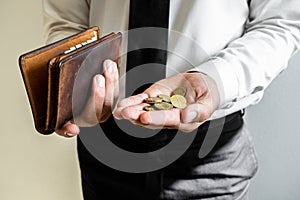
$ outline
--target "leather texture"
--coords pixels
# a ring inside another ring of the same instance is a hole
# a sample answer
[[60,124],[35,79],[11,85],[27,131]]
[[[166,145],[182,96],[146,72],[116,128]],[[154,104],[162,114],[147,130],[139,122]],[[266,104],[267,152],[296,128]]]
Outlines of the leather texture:
[[[67,121],[71,119],[81,111],[90,92],[91,82],[94,75],[101,73],[102,64],[105,59],[111,59],[117,62],[119,67],[119,61],[122,36],[121,33],[112,33],[101,38],[94,42],[69,53],[64,55],[65,51],[94,37],[95,31],[99,37],[99,27],[92,27],[92,28],[62,40],[43,47],[22,55],[19,58],[19,64],[30,103],[36,130],[42,134],[50,134],[63,125]],[[72,98],[74,93],[76,97]]]

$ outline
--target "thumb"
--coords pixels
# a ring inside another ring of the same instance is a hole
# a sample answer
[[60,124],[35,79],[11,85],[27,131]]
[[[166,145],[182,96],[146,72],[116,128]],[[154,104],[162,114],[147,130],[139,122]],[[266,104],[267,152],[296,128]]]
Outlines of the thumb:
[[213,112],[213,108],[212,108],[211,104],[207,103],[204,101],[198,101],[198,102],[191,104],[188,105],[181,113],[181,119],[183,123],[186,123],[203,122],[209,119]]
[[70,121],[67,122],[67,123],[63,125],[64,126],[59,129],[55,131],[58,135],[65,137],[72,137],[78,135],[80,131],[79,127],[75,124]]

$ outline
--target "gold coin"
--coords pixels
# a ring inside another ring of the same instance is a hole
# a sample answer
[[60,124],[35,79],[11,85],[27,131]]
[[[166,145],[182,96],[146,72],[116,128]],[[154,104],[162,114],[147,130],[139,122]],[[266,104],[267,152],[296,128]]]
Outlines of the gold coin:
[[170,98],[171,100],[171,102],[174,107],[181,109],[185,108],[187,104],[187,101],[185,97],[181,95],[174,95]]
[[173,105],[169,103],[165,102],[160,102],[162,103],[155,103],[154,106],[157,110],[168,110],[173,108]]
[[162,101],[166,102],[170,102],[170,96],[163,94],[159,94],[158,97],[162,99]]
[[147,103],[151,104],[158,103],[163,101],[161,98],[157,97],[148,97],[150,98],[146,98],[144,101]]
[[145,106],[143,109],[146,111],[154,111],[155,110],[153,106]]
[[175,89],[172,93],[174,95],[178,95],[185,96],[187,91],[187,88],[185,87],[179,87]]

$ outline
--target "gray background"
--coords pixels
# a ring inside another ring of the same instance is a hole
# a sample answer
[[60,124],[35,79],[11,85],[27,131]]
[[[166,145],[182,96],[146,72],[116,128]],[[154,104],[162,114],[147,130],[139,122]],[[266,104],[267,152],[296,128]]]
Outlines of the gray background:
[[[0,72],[1,109],[0,122],[0,200],[18,200],[22,199],[29,200],[82,200],[81,195],[78,163],[76,153],[75,139],[65,139],[55,135],[43,136],[37,134],[33,127],[32,117],[17,62],[18,56],[22,53],[43,45],[43,37],[41,4],[40,0],[14,0],[6,1],[0,0],[0,25],[1,29],[0,46],[0,57],[1,61]],[[250,108],[246,111],[246,116],[248,127],[251,131],[256,145],[260,167],[251,187],[251,200],[295,200],[300,199],[300,155],[300,131],[298,127],[298,113],[300,109],[299,101],[300,97],[299,91],[300,79],[300,53],[291,59],[288,69],[281,74],[270,86],[266,91],[264,99],[257,105]]]
[[298,52],[290,61],[287,69],[275,79],[266,91],[263,99],[259,104],[247,109],[246,116],[248,127],[252,132],[257,151],[259,164],[259,171],[252,184],[251,189],[251,200],[262,200],[266,199],[275,200],[296,200],[300,199],[300,139],[299,118],[300,106],[299,102],[300,98],[300,55]]

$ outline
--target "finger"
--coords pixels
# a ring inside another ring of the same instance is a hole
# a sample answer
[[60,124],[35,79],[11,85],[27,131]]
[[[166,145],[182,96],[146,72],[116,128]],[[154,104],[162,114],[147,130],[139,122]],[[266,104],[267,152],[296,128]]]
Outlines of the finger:
[[80,131],[79,127],[75,124],[74,124],[69,121],[70,122],[68,122],[61,128],[55,131],[58,135],[69,138],[74,136],[78,135]]
[[[166,128],[166,127],[162,126],[157,126],[149,124],[144,124],[138,120],[134,121],[135,120],[129,120],[134,124],[140,126],[144,128],[155,130],[160,129]],[[170,127],[167,127],[167,129],[168,128]]]
[[144,93],[142,93],[137,95],[131,96],[120,101],[119,102],[117,106],[118,107],[126,107],[139,104],[143,102],[144,100],[144,99],[148,98],[148,95]]
[[91,91],[91,95],[86,105],[84,110],[78,118],[77,116],[74,120],[77,125],[82,126],[92,126],[97,124],[100,120],[104,101],[105,95],[105,80],[103,76],[99,74],[93,78],[93,82]]
[[209,105],[211,104],[207,104],[199,102],[198,103],[190,104],[183,110],[182,109],[181,118],[182,122],[184,123],[203,122],[209,119],[213,111],[212,106]]
[[122,110],[127,107],[140,104],[143,103],[144,99],[148,97],[149,96],[143,93],[141,94],[140,94],[126,98],[122,100],[118,103],[116,108],[113,113],[114,117],[117,119],[121,119],[123,118],[122,114]]
[[135,105],[127,107],[126,107],[121,111],[121,115],[123,119],[134,120],[138,120],[141,114],[145,112],[147,112],[143,110],[145,106],[147,106],[150,104],[143,103],[141,104]]
[[110,116],[113,109],[113,105],[116,98],[118,94],[118,73],[117,64],[114,62],[110,60],[106,60],[103,64],[103,74],[105,78],[105,96],[102,113],[101,121],[105,121]]
[[178,128],[180,124],[180,110],[178,109],[173,109],[169,110],[153,111],[151,111],[145,112],[140,115],[140,120],[143,124],[147,124],[155,126],[166,126],[171,127]]
[[116,63],[116,69],[115,78],[116,82],[115,80],[114,91],[114,103],[116,102],[119,97],[119,73],[118,68]]
[[146,128],[151,129],[155,129],[153,130],[160,129],[178,129],[183,132],[188,133],[192,132],[193,131],[199,127],[202,123],[188,123],[190,124],[180,123],[179,127],[178,125],[165,126],[167,125],[161,125],[145,124],[138,120],[130,120],[133,124]]

